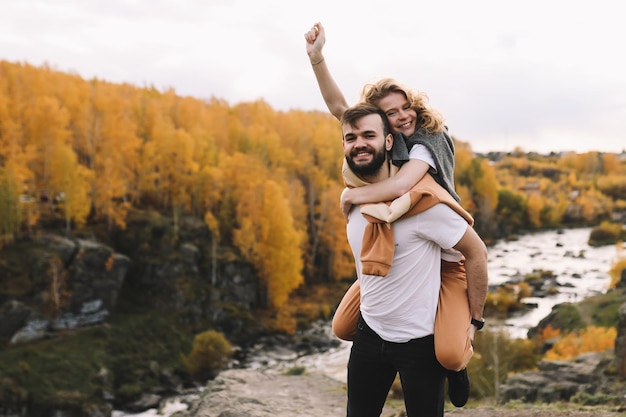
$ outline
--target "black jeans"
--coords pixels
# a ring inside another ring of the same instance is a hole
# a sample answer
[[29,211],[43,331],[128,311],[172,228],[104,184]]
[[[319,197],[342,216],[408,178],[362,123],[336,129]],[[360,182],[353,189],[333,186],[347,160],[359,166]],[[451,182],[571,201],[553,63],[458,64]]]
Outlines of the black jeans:
[[351,350],[348,366],[348,377],[347,382],[348,394],[347,417],[380,417],[388,393],[397,373],[400,375],[407,415],[411,417],[442,417],[444,408],[444,387],[446,371],[435,358],[434,339],[432,335],[402,343],[395,343],[384,341],[360,318]]

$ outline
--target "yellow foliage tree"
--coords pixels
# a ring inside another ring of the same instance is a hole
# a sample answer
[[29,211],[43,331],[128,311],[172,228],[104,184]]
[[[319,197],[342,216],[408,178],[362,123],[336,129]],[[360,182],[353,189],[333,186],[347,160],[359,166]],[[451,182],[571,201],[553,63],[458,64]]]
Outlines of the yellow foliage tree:
[[456,141],[455,160],[455,167],[454,171],[455,181],[455,188],[461,200],[461,205],[473,215],[475,216],[479,208],[479,203],[474,200],[474,190],[473,185],[476,178],[474,174],[475,166],[473,153],[469,144]]
[[242,196],[237,209],[239,227],[234,233],[234,242],[243,254],[256,268],[266,291],[266,299],[268,306],[278,309],[287,301],[289,294],[303,282],[302,269],[302,235],[294,226],[288,200],[284,196],[282,188],[274,181],[267,180],[261,183],[254,183]]
[[626,200],[626,175],[619,175],[611,174],[605,176],[598,179],[597,183],[597,187],[606,195],[616,199]]
[[619,156],[615,154],[602,154],[602,159],[603,173],[606,175],[617,175],[621,174],[625,172],[626,168],[621,162]]
[[584,219],[588,222],[593,222],[602,216],[606,216],[612,211],[613,203],[610,198],[606,196],[596,189],[588,189],[582,191],[580,195],[575,201],[581,206]]
[[19,231],[21,220],[21,211],[19,206],[20,202],[18,190],[18,185],[10,173],[0,167],[0,249],[4,243],[11,242],[15,239],[15,234]]
[[324,229],[329,217],[334,214],[332,210],[339,212],[337,204],[338,200],[330,201],[325,194],[329,184],[328,178],[324,174],[317,166],[310,166],[305,169],[306,180],[304,182],[304,198],[306,205],[306,220],[309,227],[306,263],[307,274],[310,278],[312,283],[318,283],[324,280],[318,275],[328,273],[328,270],[319,269],[318,261],[321,253],[323,253],[320,243],[324,233]]
[[480,160],[480,168],[474,171],[475,177],[474,176],[473,187],[474,187],[473,196],[477,204],[477,210],[474,216],[477,227],[481,227],[481,232],[484,237],[491,237],[495,234],[496,228],[496,223],[490,220],[494,217],[495,210],[498,204],[498,192],[499,184],[496,177],[494,169],[487,159]]
[[475,191],[481,198],[482,203],[492,212],[495,210],[498,202],[498,191],[499,185],[494,168],[489,162],[489,161],[485,159],[481,161],[481,169],[482,175],[475,179]]
[[20,89],[20,71],[4,62],[0,62],[0,172],[2,208],[0,234],[10,241],[20,229],[20,218],[30,233],[39,219],[39,209],[38,205],[39,195],[36,185],[36,175],[30,168],[40,156],[35,146],[25,142],[22,119],[23,115],[22,109],[25,104],[19,101]]
[[31,160],[31,169],[38,179],[36,187],[48,191],[53,198],[55,190],[50,189],[49,181],[55,173],[51,168],[51,158],[58,146],[62,147],[68,144],[70,137],[67,127],[69,123],[69,114],[56,99],[47,96],[35,97],[28,107],[24,109],[24,145],[36,148],[36,157]]
[[106,219],[109,231],[115,225],[121,228],[125,228],[127,214],[136,191],[137,175],[139,171],[139,151],[142,143],[136,134],[137,128],[131,109],[132,100],[135,94],[121,94],[109,85],[94,84],[93,88],[92,99],[94,111],[91,116],[97,124],[88,133],[91,154],[88,159],[90,168],[94,171],[94,180],[92,185],[95,213],[97,217]]
[[50,157],[50,168],[51,174],[49,182],[51,189],[57,193],[59,202],[63,208],[65,214],[66,226],[68,230],[71,228],[71,221],[75,222],[78,227],[83,226],[91,209],[90,185],[93,177],[93,173],[83,166],[78,164],[76,156],[72,150],[65,145],[59,144],[53,148]]
[[152,140],[144,146],[144,151],[142,163],[143,169],[143,185],[146,190],[154,191],[157,199],[162,206],[171,209],[174,222],[174,235],[177,236],[180,216],[185,209],[189,209],[191,205],[191,195],[196,174],[199,168],[198,164],[193,158],[194,150],[193,139],[189,133],[181,129],[176,129],[168,118],[162,118],[153,124]]
[[528,219],[533,228],[538,228],[542,226],[541,218],[541,214],[544,207],[544,202],[542,198],[537,195],[533,194],[529,196],[527,203],[527,213]]
[[327,269],[333,279],[338,279],[349,278],[355,276],[355,270],[354,259],[344,231],[346,227],[345,220],[337,205],[343,188],[336,184],[331,184],[325,191],[322,197],[323,205],[325,212],[323,216],[326,219],[321,227],[320,238],[323,247],[328,248],[328,252],[326,258],[329,265]]
[[564,216],[570,204],[570,201],[566,193],[561,190],[554,190],[551,194],[550,198],[545,201],[545,206],[542,212],[542,222],[543,226],[558,227],[562,222]]

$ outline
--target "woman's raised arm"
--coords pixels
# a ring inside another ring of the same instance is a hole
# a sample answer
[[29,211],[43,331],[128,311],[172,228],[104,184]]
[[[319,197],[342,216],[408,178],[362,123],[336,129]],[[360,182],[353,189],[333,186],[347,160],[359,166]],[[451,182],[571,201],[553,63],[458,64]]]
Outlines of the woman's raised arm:
[[323,98],[331,114],[339,120],[348,107],[347,101],[331,75],[324,57],[322,51],[326,39],[324,27],[318,22],[304,35],[306,40],[306,49]]

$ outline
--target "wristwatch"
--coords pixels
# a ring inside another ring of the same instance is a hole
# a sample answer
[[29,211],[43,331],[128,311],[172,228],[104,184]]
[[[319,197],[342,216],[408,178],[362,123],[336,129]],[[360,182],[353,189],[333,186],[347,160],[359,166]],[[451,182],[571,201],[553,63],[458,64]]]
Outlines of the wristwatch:
[[480,320],[478,320],[472,317],[471,322],[471,324],[475,326],[477,330],[481,330],[484,326],[485,322],[485,319],[483,318]]

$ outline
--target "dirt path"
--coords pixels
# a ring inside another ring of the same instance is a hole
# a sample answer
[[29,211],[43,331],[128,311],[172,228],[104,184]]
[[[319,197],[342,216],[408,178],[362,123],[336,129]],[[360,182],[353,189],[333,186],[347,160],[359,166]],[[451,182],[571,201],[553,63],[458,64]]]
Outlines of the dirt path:
[[[259,371],[246,369],[224,371],[213,381],[209,383],[200,400],[185,415],[189,417],[223,417],[238,416],[261,417],[345,417],[345,384],[320,373],[308,373],[303,375],[291,376],[273,370]],[[484,407],[480,408],[449,409],[445,414],[446,417],[599,417],[620,417],[626,414],[599,410],[585,410],[544,409],[536,408],[521,410]],[[405,416],[402,404],[397,402],[390,402],[386,406],[381,417],[400,417]]]

